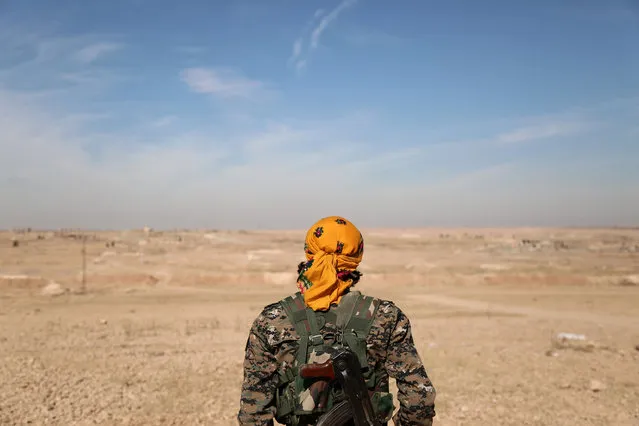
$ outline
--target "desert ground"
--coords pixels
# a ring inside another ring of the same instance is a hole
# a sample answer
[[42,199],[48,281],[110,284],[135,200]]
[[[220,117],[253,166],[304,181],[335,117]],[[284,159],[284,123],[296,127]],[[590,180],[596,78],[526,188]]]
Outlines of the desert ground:
[[[112,232],[48,231],[25,230],[0,232],[0,424],[233,425],[238,410],[244,347],[249,326],[264,306],[294,292],[296,266],[302,260],[304,230],[281,231],[145,230]],[[437,390],[436,425],[639,425],[639,229],[363,229],[366,246],[359,288],[362,292],[394,301],[409,316],[418,349]]]

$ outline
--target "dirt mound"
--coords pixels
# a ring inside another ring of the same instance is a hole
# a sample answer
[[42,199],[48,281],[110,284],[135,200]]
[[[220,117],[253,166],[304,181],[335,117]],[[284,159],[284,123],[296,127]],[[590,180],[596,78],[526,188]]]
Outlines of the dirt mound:
[[639,286],[639,275],[632,275],[623,278],[619,281],[619,285],[629,287],[634,287]]
[[107,287],[116,287],[125,285],[128,286],[132,285],[149,286],[155,286],[161,282],[161,278],[157,277],[154,275],[143,273],[117,273],[113,274],[87,274],[86,281],[88,285],[97,285],[102,288]]
[[217,273],[185,274],[180,274],[173,277],[170,284],[171,286],[190,287],[207,287],[219,285],[229,285],[236,284],[240,285],[247,284],[263,284],[265,283],[280,286],[289,285],[294,287],[296,278],[295,273],[285,272],[219,272]]
[[41,289],[40,294],[44,296],[48,296],[52,297],[59,296],[66,293],[67,289],[64,288],[59,284],[55,282],[51,281],[45,287]]
[[0,289],[19,290],[29,290],[40,289],[49,284],[49,280],[44,278],[40,276],[18,275],[0,275]]
[[67,292],[67,289],[58,283],[40,276],[18,275],[0,275],[0,289],[5,293],[12,293],[21,294],[25,293],[32,294],[39,294],[43,296],[58,296]]

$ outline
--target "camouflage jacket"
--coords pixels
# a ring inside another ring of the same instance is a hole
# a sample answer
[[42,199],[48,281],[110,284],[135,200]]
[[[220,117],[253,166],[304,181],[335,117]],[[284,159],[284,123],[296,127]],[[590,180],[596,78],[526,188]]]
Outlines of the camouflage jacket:
[[[375,370],[382,387],[388,387],[389,376],[395,379],[398,389],[399,410],[393,418],[395,425],[408,426],[432,425],[432,419],[435,415],[434,405],[436,392],[429,378],[414,344],[409,320],[403,312],[391,301],[375,299],[375,303],[379,304],[367,341],[367,351],[369,366]],[[285,366],[294,364],[299,338],[294,327],[286,316],[281,304],[278,302],[265,307],[253,323],[245,348],[244,374],[238,419],[240,425],[267,426],[274,425],[275,407],[275,392],[278,381],[278,371]],[[335,325],[327,322],[322,329],[322,333],[335,331]]]

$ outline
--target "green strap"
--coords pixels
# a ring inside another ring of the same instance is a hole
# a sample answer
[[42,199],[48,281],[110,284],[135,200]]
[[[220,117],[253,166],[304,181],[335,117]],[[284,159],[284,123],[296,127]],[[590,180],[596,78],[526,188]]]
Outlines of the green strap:
[[304,320],[306,320],[306,316],[303,311],[303,309],[301,313],[295,299],[297,295],[293,296],[289,296],[282,300],[281,304],[285,311],[290,321],[295,328],[297,332],[301,336],[307,333],[306,326],[305,328]]
[[374,306],[372,312],[369,312],[374,300],[371,296],[362,296],[356,305],[355,314],[350,319],[347,325],[348,329],[352,329],[360,333],[364,336],[368,335],[369,332],[375,317],[377,306]]
[[306,317],[308,320],[310,328],[310,337],[315,336],[320,334],[320,328],[319,330],[318,320],[315,313],[312,309],[308,308],[306,310]]
[[294,326],[300,338],[299,341],[299,347],[297,355],[297,360],[300,365],[306,362],[306,359],[308,347],[308,336],[311,325],[307,324],[308,318],[304,308],[301,307],[305,305],[299,303],[301,294],[298,292],[293,296],[289,296],[282,301],[282,305],[286,312],[291,322]]
[[[343,329],[342,340],[346,345],[357,353],[362,368],[366,369],[367,365],[367,359],[366,346],[363,342],[367,337],[375,317],[376,306],[372,305],[374,299],[369,296],[364,296],[358,293],[358,296],[353,304],[346,306],[351,312],[346,324]],[[373,372],[367,381],[369,386],[374,383]]]
[[336,327],[343,332],[343,331],[349,322],[354,312],[356,304],[359,298],[360,294],[359,292],[350,292],[343,296],[341,302],[338,306],[337,311]]
[[327,323],[336,324],[336,320],[337,316],[334,309],[332,309],[325,312],[321,312],[324,318],[324,323]]
[[296,377],[298,373],[298,367],[290,367],[283,370],[282,370],[278,372],[280,383],[280,384],[287,383],[293,381]]
[[[317,315],[312,309],[308,308],[306,310],[306,314],[310,328],[310,333],[307,338],[308,343],[314,348],[320,346],[324,344],[324,338],[320,331],[320,327],[318,321]],[[304,362],[306,361],[306,353],[305,355]]]

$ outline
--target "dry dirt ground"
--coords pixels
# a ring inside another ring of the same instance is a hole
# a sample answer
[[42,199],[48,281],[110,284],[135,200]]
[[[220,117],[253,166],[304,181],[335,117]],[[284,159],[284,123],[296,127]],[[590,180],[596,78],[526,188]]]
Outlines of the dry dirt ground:
[[[0,233],[0,424],[105,424],[156,425],[235,424],[242,374],[242,359],[248,328],[262,307],[295,291],[294,272],[303,254],[303,231],[270,232],[140,231],[87,233],[85,286],[82,292],[82,243],[73,232]],[[364,230],[366,244],[361,291],[394,301],[410,316],[417,345],[438,392],[436,425],[639,425],[639,282],[639,230],[627,229],[432,229],[380,230]],[[585,341],[557,340],[561,332],[585,335]]]

